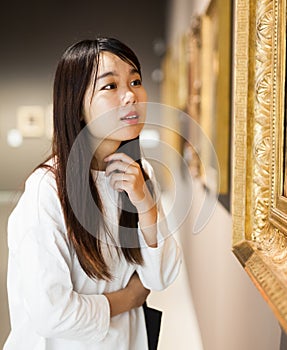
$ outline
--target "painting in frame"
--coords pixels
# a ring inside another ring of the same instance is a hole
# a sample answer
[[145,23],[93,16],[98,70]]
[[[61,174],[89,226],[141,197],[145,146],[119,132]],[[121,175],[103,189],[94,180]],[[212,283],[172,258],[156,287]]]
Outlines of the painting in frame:
[[[189,143],[168,132],[164,136],[180,153],[187,157],[191,173],[195,177],[199,178],[207,190],[215,190],[219,192],[219,200],[227,210],[230,210],[230,159],[231,153],[230,140],[231,118],[231,72],[232,4],[227,0],[211,0],[204,13],[192,16],[189,28],[173,47],[169,47],[164,58],[162,68],[164,75],[162,87],[162,102],[186,112],[200,126],[201,132],[198,132],[198,128],[194,128],[194,123],[190,123],[189,132]],[[216,151],[210,150],[210,143],[205,141],[206,135]],[[187,130],[186,125],[179,125],[177,129]],[[214,183],[219,184],[213,187]],[[215,153],[217,157],[213,159]]]
[[[230,206],[230,159],[231,153],[230,149],[231,111],[231,46],[232,30],[231,26],[232,18],[232,7],[230,1],[226,0],[211,0],[205,12],[199,16],[193,16],[191,22],[189,52],[190,50],[190,83],[189,87],[190,93],[188,107],[188,112],[193,119],[200,125],[204,135],[208,137],[213,145],[218,159],[212,159],[212,153],[206,142],[198,142],[198,150],[199,156],[204,167],[201,171],[202,175],[210,172],[215,174],[214,170],[219,170],[216,175],[218,184],[219,199],[224,206],[229,210]],[[192,139],[197,139],[194,135]],[[208,182],[206,186],[208,189]]]

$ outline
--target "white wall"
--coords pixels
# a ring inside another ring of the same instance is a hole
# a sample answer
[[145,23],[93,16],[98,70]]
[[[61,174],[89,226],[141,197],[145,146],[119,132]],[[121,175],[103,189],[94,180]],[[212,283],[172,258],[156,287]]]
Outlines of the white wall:
[[[193,204],[191,212],[181,229],[180,236],[193,300],[201,332],[204,350],[262,350],[279,349],[280,337],[280,328],[275,317],[233,254],[231,241],[232,237],[232,219],[230,213],[225,210],[219,202],[210,220],[203,230],[197,235],[192,235],[192,228],[196,219],[197,208],[203,199],[204,193],[201,184],[197,183],[193,189]],[[182,33],[186,32],[192,13],[200,14],[208,6],[208,0],[170,0],[170,6],[167,33],[168,44],[173,45]],[[177,208],[180,212],[184,208]],[[180,314],[177,321],[180,322]]]
[[194,202],[192,212],[183,227],[180,235],[189,277],[190,286],[201,332],[203,345],[205,350],[262,350],[279,349],[280,337],[280,329],[278,323],[273,314],[231,251],[232,220],[229,213],[218,203],[213,214],[205,228],[197,235],[192,234],[192,228],[194,224],[198,206],[204,195],[203,187],[198,183],[194,188]]

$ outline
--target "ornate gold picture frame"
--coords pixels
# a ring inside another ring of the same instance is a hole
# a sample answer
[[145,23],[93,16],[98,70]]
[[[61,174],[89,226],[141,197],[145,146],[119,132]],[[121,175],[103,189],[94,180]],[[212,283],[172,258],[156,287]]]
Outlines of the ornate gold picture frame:
[[287,197],[284,189],[286,169],[284,165],[286,150],[286,95],[285,91],[286,69],[286,0],[236,0],[235,11],[235,32],[233,104],[234,123],[233,132],[233,180],[232,189],[233,241],[233,251],[256,286],[273,311],[283,329],[287,332]]

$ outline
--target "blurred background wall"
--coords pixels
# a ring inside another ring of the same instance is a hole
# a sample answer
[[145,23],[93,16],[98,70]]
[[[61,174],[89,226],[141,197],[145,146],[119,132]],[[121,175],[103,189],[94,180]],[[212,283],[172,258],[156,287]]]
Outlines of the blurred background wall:
[[[33,168],[49,154],[50,146],[49,135],[44,134],[36,138],[24,138],[20,147],[14,148],[7,144],[7,133],[12,129],[17,128],[17,111],[20,106],[38,105],[43,109],[45,122],[49,120],[49,109],[52,102],[52,84],[57,62],[65,48],[74,42],[86,38],[92,38],[95,34],[114,36],[125,42],[134,49],[142,63],[144,84],[148,92],[150,101],[157,102],[161,101],[160,71],[164,50],[175,45],[179,37],[189,27],[191,15],[203,12],[208,4],[208,0],[132,1],[90,1],[73,2],[52,0],[44,2],[7,3],[0,13],[0,37],[1,47],[0,70],[0,158],[1,162],[0,185],[0,347],[9,332],[9,327],[6,286],[7,252],[6,229],[8,215],[15,204],[15,192],[22,188],[23,181]],[[191,230],[196,214],[196,204],[201,202],[205,192],[199,183],[193,189],[194,204],[178,235],[183,251],[188,293],[194,305],[205,350],[267,350],[279,348],[280,330],[277,321],[231,252],[231,215],[219,202],[210,220],[199,235],[193,235]],[[190,349],[189,344],[182,339],[184,345],[181,349]],[[175,300],[170,300],[170,307],[176,305]],[[180,324],[181,315],[173,321]],[[175,208],[179,213],[182,208]],[[175,295],[179,300],[182,295]],[[189,199],[183,197],[183,202]]]
[[165,19],[166,1],[155,2],[149,1],[135,3],[131,1],[88,1],[76,2],[60,1],[39,2],[33,1],[24,2],[7,3],[1,11],[0,16],[1,29],[0,34],[1,45],[0,86],[0,155],[1,161],[0,190],[15,190],[21,185],[23,178],[43,156],[49,153],[49,142],[45,134],[38,138],[25,139],[21,147],[14,149],[9,146],[6,141],[7,132],[11,129],[17,127],[17,111],[19,106],[37,105],[42,107],[45,114],[49,113],[49,107],[52,102],[52,87],[54,74],[58,60],[66,47],[75,42],[87,38],[92,38],[96,35],[111,36],[117,37],[133,48],[142,63],[144,82],[151,101],[159,101],[159,85],[151,79],[152,73],[160,64],[160,57],[154,52],[154,43],[159,40],[165,41]]

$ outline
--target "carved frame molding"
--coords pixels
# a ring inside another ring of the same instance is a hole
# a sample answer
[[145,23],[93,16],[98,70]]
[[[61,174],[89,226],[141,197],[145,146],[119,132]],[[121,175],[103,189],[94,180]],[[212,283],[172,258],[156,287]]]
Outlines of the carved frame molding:
[[283,328],[287,333],[287,198],[283,196],[285,131],[285,97],[286,27],[286,0],[237,0],[235,8],[235,32],[233,96],[233,162],[232,205],[233,227],[233,251],[271,308]]

